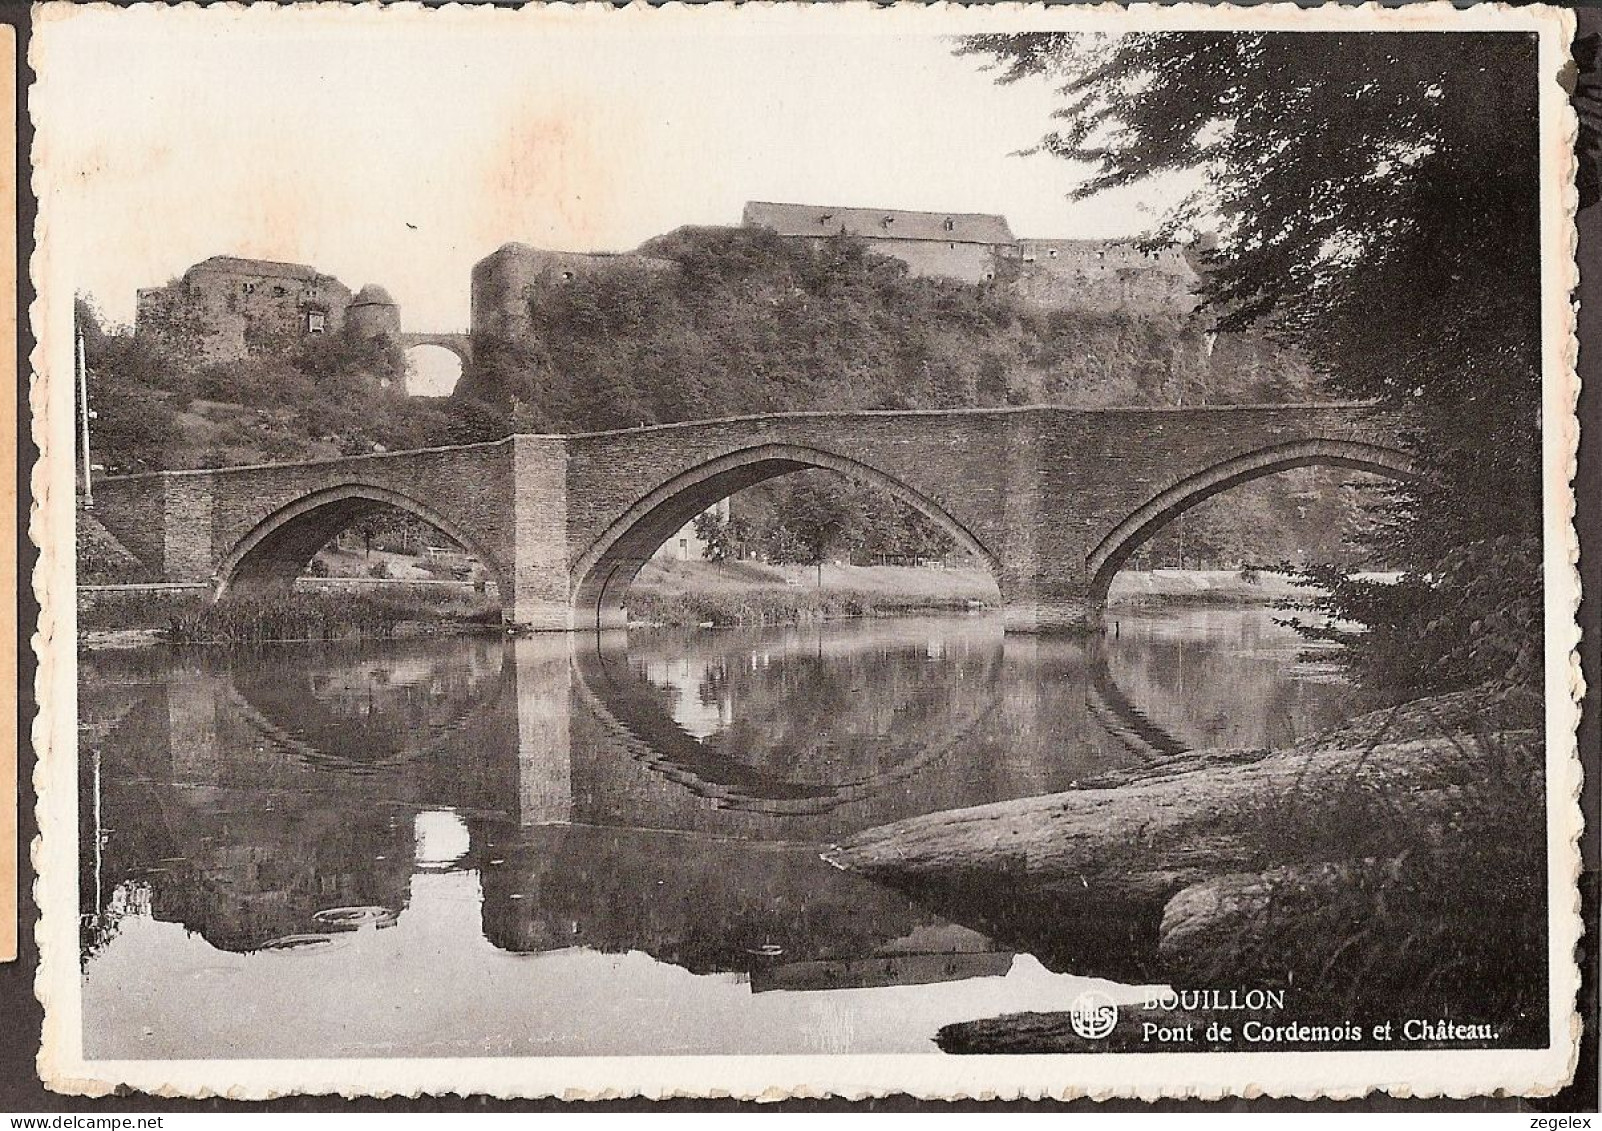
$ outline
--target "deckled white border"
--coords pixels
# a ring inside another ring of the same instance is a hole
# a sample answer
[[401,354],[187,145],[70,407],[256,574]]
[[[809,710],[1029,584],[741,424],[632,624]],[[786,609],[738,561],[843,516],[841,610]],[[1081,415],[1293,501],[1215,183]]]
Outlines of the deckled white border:
[[[506,28],[596,29],[615,36],[664,27],[693,27],[697,33],[839,31],[920,35],[1067,29],[1530,31],[1541,35],[1542,192],[1546,634],[1549,828],[1551,1041],[1545,1050],[1493,1050],[980,1056],[915,1055],[148,1061],[84,1061],[82,1053],[76,893],[76,648],[73,512],[72,265],[54,256],[52,191],[63,170],[51,168],[52,109],[71,93],[51,81],[52,30],[87,9],[104,12],[112,6],[55,2],[36,7],[30,62],[38,76],[29,101],[35,130],[33,185],[39,204],[32,278],[38,297],[30,310],[36,341],[30,390],[34,438],[42,454],[32,473],[31,537],[41,551],[33,582],[42,611],[36,634],[38,716],[33,724],[40,837],[33,843],[41,960],[35,988],[46,1009],[40,1075],[54,1091],[97,1096],[120,1084],[167,1096],[261,1098],[293,1093],[361,1095],[486,1094],[501,1097],[871,1097],[905,1093],[924,1098],[1221,1097],[1226,1095],[1347,1098],[1378,1090],[1401,1097],[1553,1093],[1573,1075],[1580,1024],[1575,1004],[1578,985],[1580,772],[1575,735],[1582,686],[1577,655],[1579,583],[1572,483],[1578,441],[1575,318],[1570,296],[1577,281],[1573,139],[1577,121],[1559,81],[1575,26],[1572,12],[1547,7],[1455,9],[1448,3],[1301,9],[1287,3],[1248,8],[1196,5],[1161,7],[1001,5],[975,7],[769,4],[609,8],[599,5],[489,9],[485,7],[215,5],[206,11],[236,35],[305,18],[387,34],[437,35],[450,26],[501,21]],[[150,33],[176,7],[148,4],[120,10],[130,29]]]

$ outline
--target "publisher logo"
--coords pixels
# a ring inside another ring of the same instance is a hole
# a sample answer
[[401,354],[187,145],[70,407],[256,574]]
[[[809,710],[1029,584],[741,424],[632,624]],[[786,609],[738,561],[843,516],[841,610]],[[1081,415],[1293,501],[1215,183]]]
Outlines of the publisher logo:
[[1099,991],[1092,990],[1081,993],[1070,1005],[1069,1018],[1072,1029],[1079,1036],[1086,1039],[1101,1039],[1110,1034],[1115,1026],[1118,1018],[1118,1008],[1108,995]]

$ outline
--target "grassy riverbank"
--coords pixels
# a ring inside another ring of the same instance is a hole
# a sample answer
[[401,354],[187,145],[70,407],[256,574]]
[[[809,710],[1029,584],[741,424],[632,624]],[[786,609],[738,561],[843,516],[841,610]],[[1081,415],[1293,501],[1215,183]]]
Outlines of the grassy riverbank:
[[[495,595],[464,584],[419,579],[304,579],[289,599],[210,606],[204,589],[153,588],[85,590],[79,597],[79,636],[90,646],[142,643],[156,639],[242,641],[358,635],[380,636],[445,631],[452,625],[488,624],[497,620]],[[991,574],[981,569],[843,565],[773,566],[755,562],[649,562],[627,598],[631,624],[681,627],[778,625],[847,618],[993,610],[999,606],[999,594]],[[1113,582],[1109,606],[1119,608],[1172,604],[1270,604],[1306,592],[1295,589],[1283,575],[1234,571],[1157,571],[1120,573]]]
[[[649,562],[629,593],[628,606],[632,623],[674,626],[782,624],[843,617],[903,615],[922,612],[967,611],[998,608],[1001,600],[993,578],[986,570],[824,565],[821,576],[814,566],[769,566],[753,562],[713,563],[708,562]],[[1119,572],[1108,595],[1110,608],[1127,608],[1173,604],[1271,604],[1308,594],[1283,575],[1264,571],[1169,569]]]
[[672,626],[784,624],[847,617],[904,615],[917,612],[964,611],[996,607],[997,591],[987,572],[979,570],[824,565],[821,571],[809,566],[772,566],[755,562],[689,562],[648,562],[628,594],[628,610],[632,623]]

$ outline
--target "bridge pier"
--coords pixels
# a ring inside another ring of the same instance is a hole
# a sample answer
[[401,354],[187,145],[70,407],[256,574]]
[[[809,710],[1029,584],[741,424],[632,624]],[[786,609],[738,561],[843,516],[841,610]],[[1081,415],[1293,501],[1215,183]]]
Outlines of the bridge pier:
[[567,602],[556,602],[514,593],[510,599],[503,598],[502,621],[507,628],[523,632],[539,633],[576,631],[591,627],[578,622],[575,611]]
[[1082,555],[1070,550],[1059,569],[1047,565],[1028,573],[1015,569],[1005,571],[998,581],[1002,597],[1004,630],[1013,634],[1072,634],[1100,631],[1107,596],[1082,577]]
[[520,640],[513,643],[506,660],[513,665],[517,691],[518,763],[518,825],[567,824],[573,820],[572,755],[570,727],[571,661],[567,641],[548,637],[541,641]]
[[1046,598],[1032,597],[1003,600],[1003,630],[1009,634],[1058,634],[1093,633],[1101,630],[1105,609],[1104,602],[1094,602],[1086,592],[1075,594],[1057,594]]
[[571,599],[568,554],[569,504],[566,445],[562,440],[546,437],[516,436],[507,441],[511,447],[510,528],[503,553],[508,578],[501,591],[503,622],[527,631],[568,631],[575,627]]

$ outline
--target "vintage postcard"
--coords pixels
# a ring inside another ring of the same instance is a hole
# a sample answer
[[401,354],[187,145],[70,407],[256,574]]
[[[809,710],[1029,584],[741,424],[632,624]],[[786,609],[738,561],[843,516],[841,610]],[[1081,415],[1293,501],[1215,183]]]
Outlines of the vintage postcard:
[[79,6],[38,6],[30,48],[36,197],[33,537],[38,544],[42,1077],[60,1092],[271,1095],[1135,1097],[1551,1094],[1574,1069],[1578,865],[1573,212],[1595,179],[1576,179],[1572,16],[1554,8],[744,6]]

